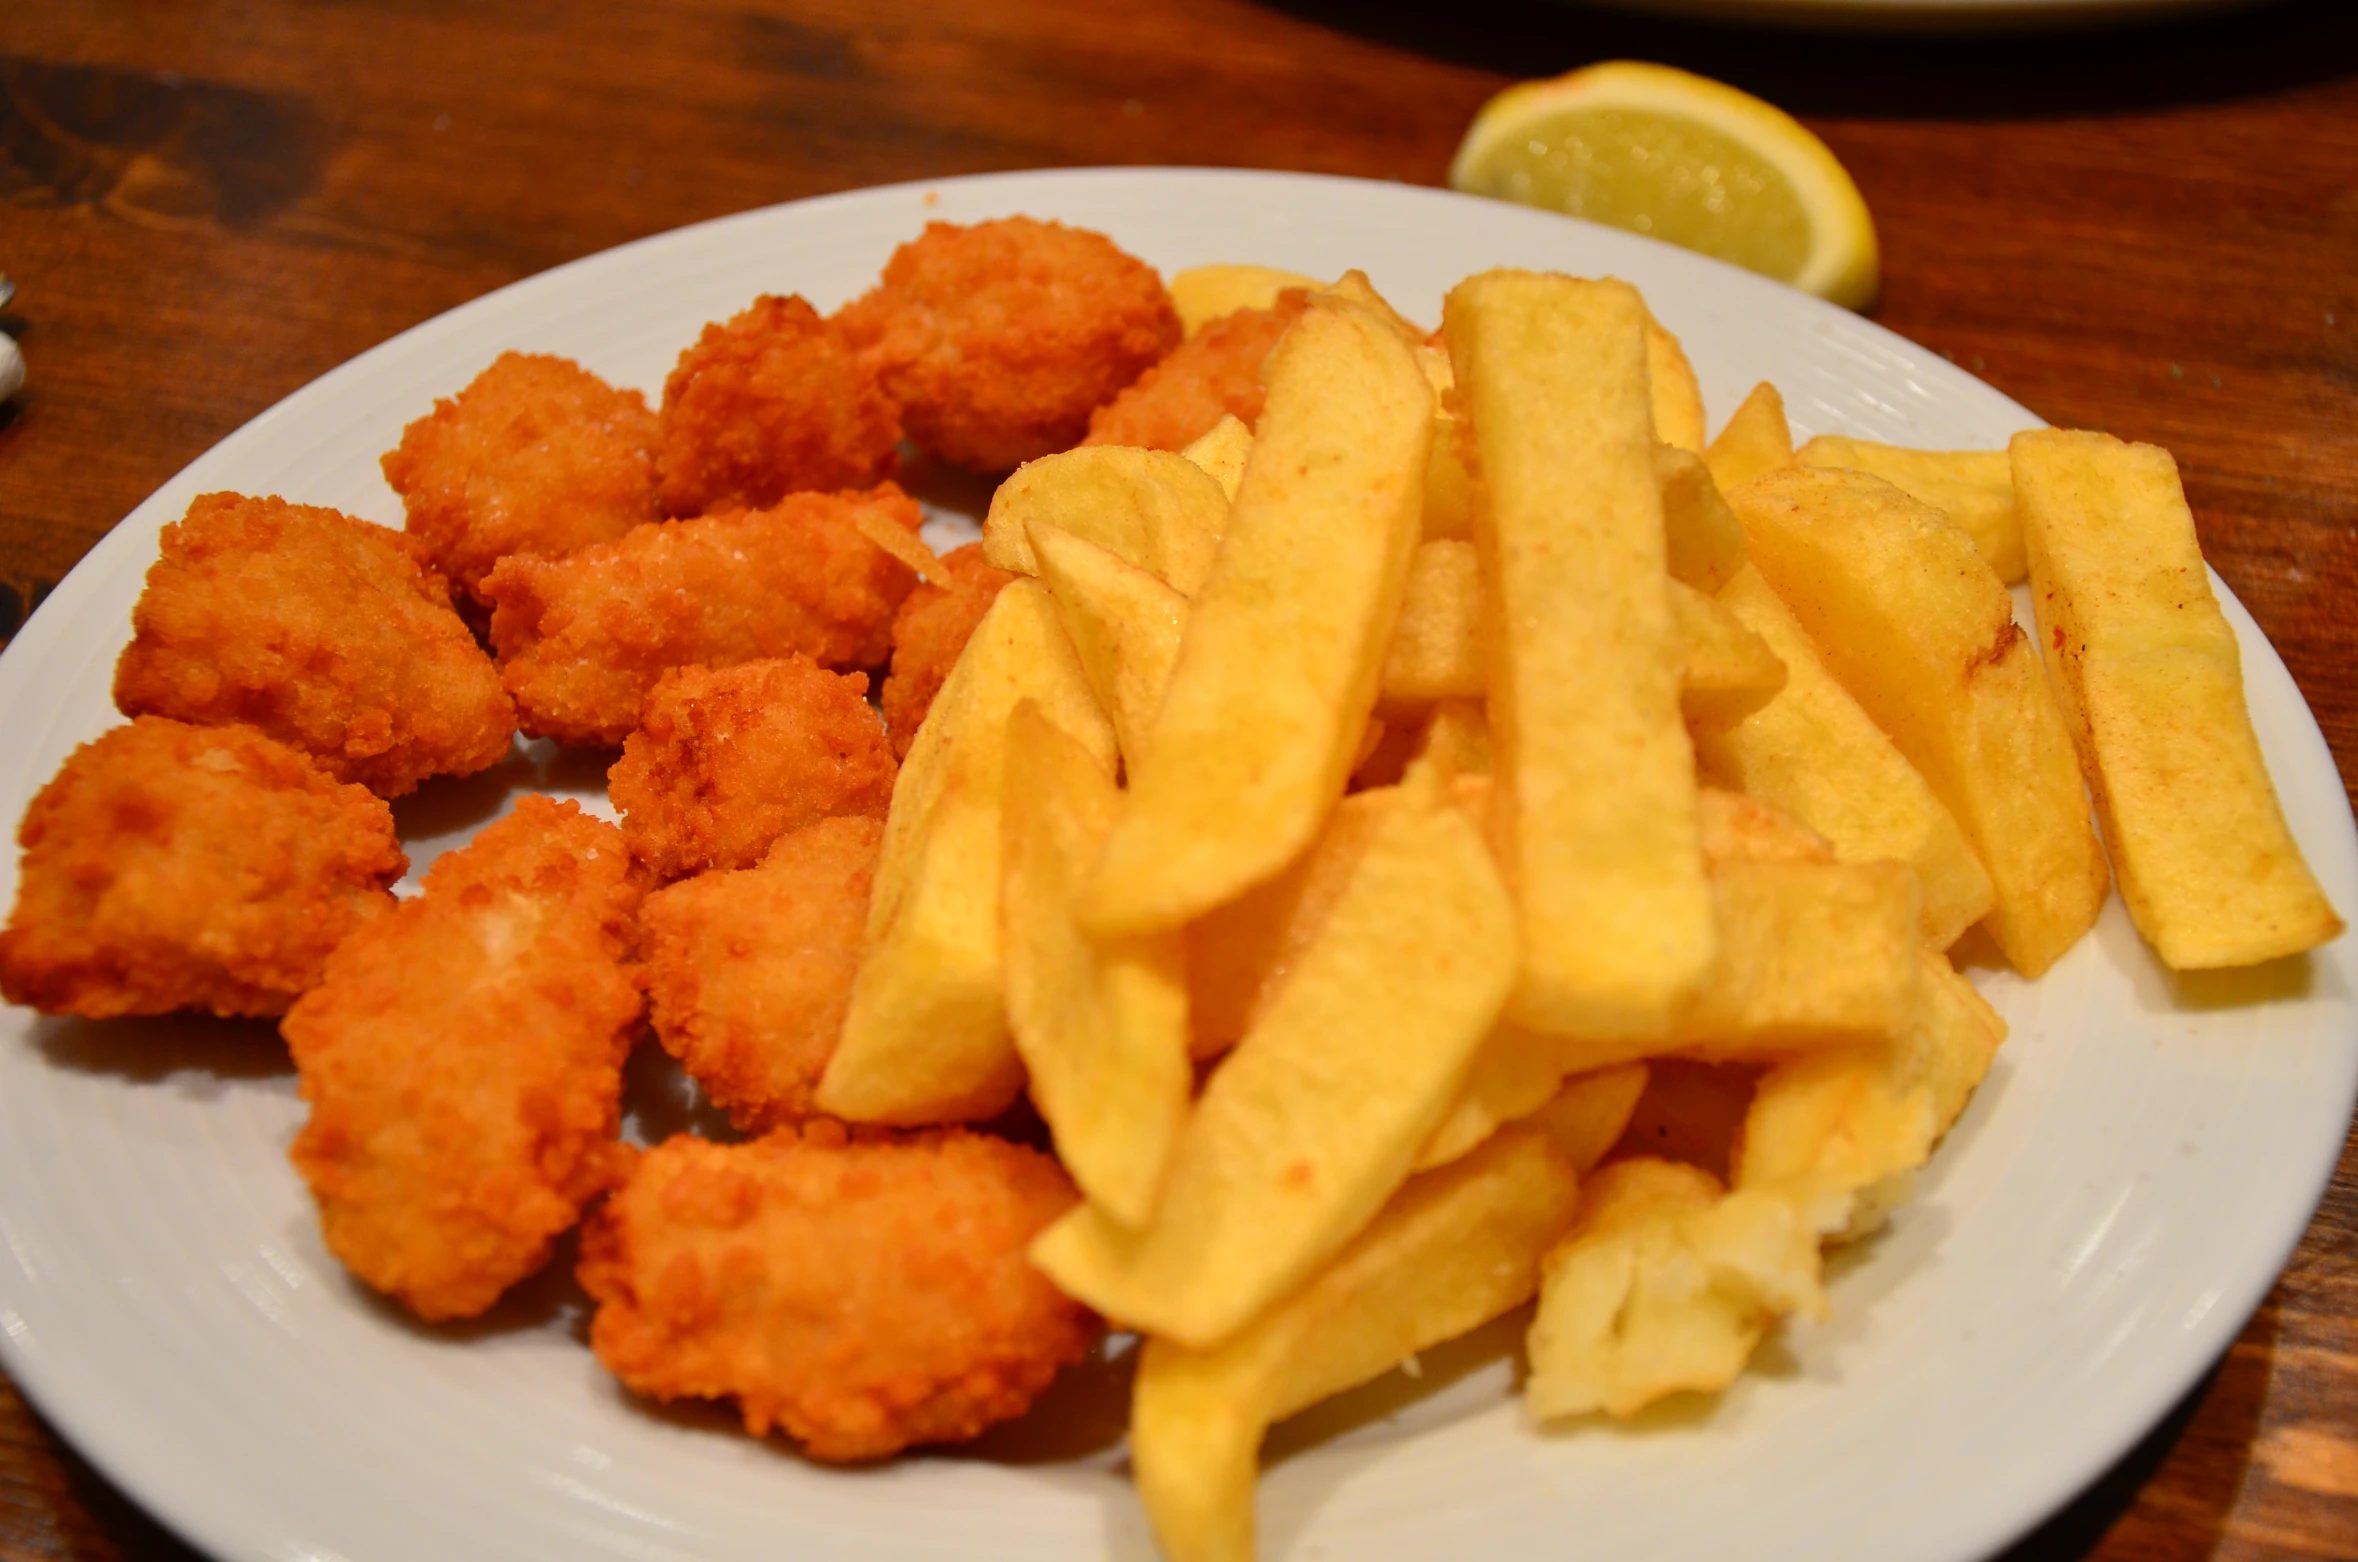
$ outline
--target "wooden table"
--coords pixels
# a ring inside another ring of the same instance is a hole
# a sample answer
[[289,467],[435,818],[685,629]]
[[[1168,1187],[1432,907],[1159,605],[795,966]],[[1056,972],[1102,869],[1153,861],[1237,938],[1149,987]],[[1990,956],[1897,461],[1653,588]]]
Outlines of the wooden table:
[[[2318,0],[2076,35],[1876,39],[1759,32],[1501,0],[1406,4],[1208,0],[993,0],[947,7],[916,0],[488,0],[466,5],[397,0],[43,0],[0,7],[0,264],[24,290],[4,322],[26,350],[31,384],[0,418],[0,635],[146,493],[258,411],[367,346],[496,286],[629,239],[737,209],[886,181],[1078,163],[1261,165],[1437,184],[1471,112],[1504,82],[1614,56],[1670,61],[1742,85],[1799,113],[1852,169],[1880,223],[1886,269],[1879,321],[1937,349],[2050,419],[2168,445],[2181,461],[2209,555],[2285,656],[2348,777],[2358,766],[2358,6]],[[2010,1560],[2358,1557],[2358,1146],[2281,1281],[2219,1366],[2119,1468],[2012,1551]],[[159,1559],[192,1555],[84,1462],[0,1382],[0,1558]]]

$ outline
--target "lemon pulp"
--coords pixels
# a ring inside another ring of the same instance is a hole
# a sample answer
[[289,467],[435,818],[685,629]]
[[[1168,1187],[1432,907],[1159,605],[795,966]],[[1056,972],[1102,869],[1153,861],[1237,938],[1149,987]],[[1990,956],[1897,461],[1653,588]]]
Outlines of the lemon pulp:
[[1795,277],[1810,254],[1812,241],[1808,214],[1788,177],[1734,138],[1694,120],[1655,111],[1598,106],[1566,109],[1534,121],[1466,171],[1462,188],[1636,231],[1778,278]]

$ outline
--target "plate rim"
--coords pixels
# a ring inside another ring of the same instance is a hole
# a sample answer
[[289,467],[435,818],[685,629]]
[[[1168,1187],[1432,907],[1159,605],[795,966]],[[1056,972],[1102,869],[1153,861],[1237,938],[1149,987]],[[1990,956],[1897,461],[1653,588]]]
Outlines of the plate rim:
[[[1081,167],[911,180],[838,192],[727,214],[627,242],[517,280],[407,328],[323,373],[262,411],[184,466],[125,515],[128,523],[201,483],[210,463],[232,461],[281,420],[298,415],[310,399],[332,400],[338,382],[427,333],[457,329],[457,322],[498,311],[503,298],[647,247],[684,242],[790,211],[823,217],[830,206],[906,197],[909,193],[1006,184],[1037,188],[1044,182],[1183,177],[1353,186],[1445,202],[1479,199],[1391,181],[1254,169]],[[95,1467],[160,1524],[216,1557],[248,1554],[231,1536],[191,1511],[212,1507],[173,1473],[156,1469],[171,1458],[129,1446],[146,1441],[119,1423],[92,1423],[90,1409],[53,1378],[41,1343],[21,1340],[11,1299],[20,1276],[0,1264],[0,1360],[29,1402]],[[2255,1268],[2202,1324],[2201,1338],[2212,1343],[2187,1351],[2191,1365],[2168,1381],[2140,1380],[2134,1411],[2115,1410],[2111,1419],[2126,1428],[2101,1451],[2046,1482],[2045,1504],[1996,1524],[1974,1555],[1990,1555],[2043,1522],[2115,1466],[2214,1365],[2264,1299],[2313,1222],[2348,1137],[2313,1146],[2297,1220],[2288,1218],[2274,1265],[2255,1280]],[[7,701],[11,678],[54,652],[67,622],[95,591],[98,577],[120,567],[115,555],[152,549],[152,532],[119,522],[73,568],[0,656],[0,702]],[[2303,760],[2339,772],[2318,723],[2281,660],[2215,571],[2211,576],[2224,608],[2267,654],[2255,659],[2246,644],[2247,673],[2282,679],[2304,721],[2294,740],[2308,751]],[[1922,346],[1813,298],[1775,290],[1921,354]],[[2358,1102],[2358,1052],[2343,1049],[2344,1123]],[[1656,243],[1653,247],[1743,279],[1743,286],[1777,286]],[[181,1488],[184,1499],[168,1503],[150,1493]],[[2339,836],[2353,833],[2347,815],[2333,821]],[[1601,230],[1621,241],[1654,244],[1614,230]],[[1965,370],[1954,373],[2002,397]],[[0,1228],[10,1213],[0,1188]],[[2007,398],[2028,424],[2040,420]]]

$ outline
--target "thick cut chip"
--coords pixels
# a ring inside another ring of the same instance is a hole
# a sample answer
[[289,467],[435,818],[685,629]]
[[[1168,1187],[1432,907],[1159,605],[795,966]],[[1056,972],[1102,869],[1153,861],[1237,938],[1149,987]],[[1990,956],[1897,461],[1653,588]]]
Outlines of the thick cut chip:
[[1109,551],[1046,522],[1034,522],[1030,531],[1039,577],[1051,588],[1062,622],[1098,701],[1113,723],[1123,757],[1134,770],[1178,653],[1189,611],[1188,598],[1147,571],[1129,565]]
[[1781,395],[1768,381],[1758,384],[1704,451],[1704,458],[1720,490],[1726,492],[1793,461],[1794,446]]
[[1648,311],[1645,320],[1649,394],[1654,437],[1665,445],[1699,454],[1704,449],[1706,420],[1699,382],[1676,336],[1658,323]]
[[1178,926],[1277,874],[1311,843],[1356,761],[1413,554],[1433,412],[1433,395],[1410,350],[1380,317],[1358,305],[1321,297],[1268,359],[1269,400],[1211,578],[1196,595],[1186,633],[1150,737],[1082,907],[1084,924],[1105,935]]
[[1732,1180],[1738,1188],[1777,1189],[1803,1207],[1819,1230],[1843,1241],[1869,1233],[1909,1190],[1913,1172],[1926,1161],[1985,1075],[2005,1034],[2005,1024],[1943,956],[1926,950],[1920,1008],[1888,1044],[1837,1049],[1786,1061],[1761,1076],[1746,1115]]
[[1419,1150],[1414,1165],[1420,1171],[1450,1163],[1486,1141],[1500,1125],[1525,1117],[1546,1106],[1564,1084],[1565,1068],[1561,1039],[1533,1034],[1511,1025],[1500,1025],[1483,1042],[1451,1108]]
[[1476,548],[1469,542],[1453,540],[1428,541],[1416,548],[1396,625],[1383,667],[1379,703],[1386,707],[1415,707],[1446,699],[1479,699],[1485,682],[1480,652],[1481,586]]
[[1084,446],[1026,463],[1003,481],[994,494],[982,528],[985,557],[995,566],[1027,575],[1037,572],[1028,527],[1041,520],[1091,541],[1192,597],[1209,574],[1230,505],[1216,478],[1182,454],[1120,446]]
[[1324,928],[1384,815],[1403,803],[1399,787],[1383,787],[1352,794],[1339,801],[1313,846],[1278,876],[1190,924],[1187,931],[1196,1055],[1211,1056],[1227,1050],[1253,1029]]
[[1400,1185],[1418,1149],[1448,1108],[1514,980],[1512,908],[1479,833],[1433,786],[1405,788],[1400,803],[1385,812],[1326,924],[1256,1026],[1212,1076],[1179,1140],[1153,1220],[1142,1233],[1125,1230],[1101,1212],[1084,1207],[1043,1234],[1032,1257],[1065,1291],[1115,1319],[1200,1349],[1217,1345],[1338,1251]]
[[1680,708],[1691,729],[1714,730],[1733,725],[1773,699],[1786,683],[1785,665],[1764,639],[1718,601],[1674,579],[1670,583],[1670,602],[1683,650],[1680,689]]
[[1110,776],[1115,762],[1115,739],[1060,625],[1046,586],[1019,580],[1001,590],[942,688],[897,778],[874,881],[863,955],[840,1040],[816,1093],[819,1110],[848,1120],[906,1125],[982,1119],[1004,1109],[1022,1087],[1022,1069],[1008,1030],[1003,993],[1001,817],[1007,720],[1019,701],[1037,700],[1046,718],[1080,742]]
[[2043,430],[2017,435],[2011,447],[2041,637],[2054,685],[2069,715],[2125,902],[2137,926],[2167,966],[2183,970],[2246,965],[2310,949],[2338,935],[2344,926],[2317,884],[2286,824],[2249,717],[2237,641],[2211,591],[2189,509],[2169,453],[2094,433]]
[[[1485,603],[1477,549],[1469,541],[1428,540],[1418,546],[1382,675],[1378,706],[1389,719],[1446,701],[1480,700],[1487,689]],[[1767,643],[1718,602],[1673,579],[1667,583],[1680,656],[1679,706],[1689,724],[1716,727],[1732,724],[1771,699],[1784,684],[1784,667]]]
[[1255,1555],[1253,1484],[1258,1447],[1267,1425],[1383,1374],[1417,1351],[1457,1337],[1516,1307],[1536,1292],[1541,1254],[1571,1220],[1577,1199],[1577,1176],[1541,1134],[1509,1131],[1460,1163],[1408,1182],[1347,1249],[1310,1281],[1218,1349],[1201,1353],[1162,1339],[1147,1342],[1133,1397],[1130,1446],[1140,1494],[1170,1562],[1248,1562]]
[[1629,1063],[1578,1074],[1565,1080],[1556,1095],[1523,1120],[1528,1126],[1547,1135],[1578,1174],[1585,1176],[1603,1160],[1627,1128],[1650,1079],[1649,1064]]
[[1191,1089],[1184,940],[1175,932],[1099,944],[1085,937],[1071,918],[1072,891],[1090,868],[1118,804],[1118,794],[1095,756],[1027,701],[1018,706],[1009,726],[1006,755],[1004,928],[1008,1017],[1036,1106],[1054,1134],[1058,1157],[1092,1204],[1126,1226],[1143,1226],[1152,1210],[1168,1156],[1187,1114]]
[[1543,1031],[1591,1034],[1661,1033],[1711,965],[1716,941],[1696,836],[1693,758],[1678,706],[1679,648],[1668,599],[1663,514],[1648,401],[1644,304],[1628,286],[1501,270],[1461,282],[1446,301],[1444,326],[1486,493],[1477,540],[1499,621],[1491,648],[1487,706],[1496,752],[1497,841],[1520,915],[1524,963],[1512,1012],[1519,1023]]
[[1270,309],[1287,289],[1318,289],[1321,285],[1317,280],[1281,269],[1251,264],[1220,263],[1188,268],[1172,275],[1166,286],[1187,335],[1192,337],[1206,324],[1243,309]]
[[1212,429],[1185,447],[1180,453],[1215,479],[1228,501],[1233,502],[1253,445],[1252,431],[1239,419],[1231,414],[1224,416]]
[[1819,1316],[1824,1310],[1817,1234],[1789,1200],[1752,1189],[1726,1194],[1710,1174],[1675,1162],[1639,1159],[1612,1163],[1584,1184],[1575,1229],[1546,1260],[1539,1309],[1530,1333],[1526,1409],[1541,1421],[1599,1412],[1623,1418],[1674,1392],[1719,1390],[1733,1380],[1774,1321],[1796,1312]]
[[1453,700],[1440,702],[1429,715],[1411,761],[1431,766],[1443,781],[1454,784],[1460,777],[1488,779],[1493,763],[1489,727],[1480,702]]
[[2004,451],[1922,451],[1835,435],[1819,435],[1804,444],[1792,458],[1803,465],[1864,471],[1881,478],[1943,513],[1950,522],[1969,534],[1986,562],[2008,586],[2022,582],[2028,574],[2027,553],[2008,454]]
[[1825,837],[1841,862],[1893,860],[1911,864],[1919,880],[1922,936],[1935,948],[1945,948],[1990,910],[1994,900],[1990,879],[1950,812],[1898,749],[1833,676],[1797,620],[1756,571],[1745,570],[1723,590],[1718,600],[1764,640],[1785,667],[1785,687],[1770,702],[1734,725],[1695,733],[1696,755],[1705,775],[1785,810]]
[[1742,527],[1705,462],[1688,450],[1664,444],[1655,450],[1656,470],[1661,485],[1666,539],[1666,566],[1672,578],[1704,593],[1717,592],[1746,562]]
[[2042,973],[2094,923],[2109,881],[2067,728],[2033,646],[2011,619],[2011,599],[1965,533],[1887,481],[1853,471],[1794,466],[1754,481],[1733,497],[1755,565],[1821,652],[1828,668],[1947,805],[1991,877],[1996,902],[1986,922],[2008,960],[2026,977]]
[[1736,860],[1712,863],[1709,880],[1720,929],[1720,957],[1693,1002],[1678,1015],[1674,1030],[1682,1053],[1715,1061],[1758,1060],[1852,1040],[1867,1041],[1890,1035],[1915,1010],[1919,985],[1917,888],[1912,870],[1899,862],[1815,863]]

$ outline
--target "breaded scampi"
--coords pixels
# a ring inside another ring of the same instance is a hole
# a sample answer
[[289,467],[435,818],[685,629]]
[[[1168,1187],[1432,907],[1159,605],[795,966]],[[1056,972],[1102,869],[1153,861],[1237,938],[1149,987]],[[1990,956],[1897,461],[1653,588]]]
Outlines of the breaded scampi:
[[380,459],[387,482],[404,500],[407,530],[425,561],[443,573],[455,588],[482,602],[481,583],[498,559],[515,552],[555,558],[659,519],[655,470],[656,419],[640,391],[615,388],[565,357],[504,352],[454,398],[438,399],[431,413],[407,425],[399,445]]
[[78,748],[34,798],[17,833],[23,852],[16,903],[0,942],[0,994],[45,1012],[95,1018],[194,1009],[225,1015],[276,1015],[319,980],[331,951],[349,934],[395,909],[390,887],[407,870],[388,806],[361,786],[338,782],[313,760],[245,725],[207,727],[142,716]]
[[1093,413],[1085,442],[1178,451],[1211,430],[1225,415],[1234,415],[1249,428],[1256,428],[1267,393],[1260,372],[1269,352],[1308,306],[1307,290],[1287,289],[1272,309],[1242,309],[1211,322],[1149,369],[1139,379]]
[[1025,1258],[1032,1237],[1076,1202],[1072,1184],[1048,1155],[964,1129],[850,1143],[840,1125],[824,1121],[735,1146],[677,1137],[642,1157],[628,1183],[603,1204],[584,1229],[580,1281],[600,1305],[590,1335],[598,1358],[630,1388],[653,1397],[734,1397],[752,1435],[780,1426],[820,1460],[876,1460],[915,1444],[962,1441],[1025,1411],[1062,1366],[1083,1356],[1096,1332],[1093,1316],[1057,1291]]
[[828,817],[850,814],[883,817],[889,806],[897,766],[880,720],[866,699],[867,675],[831,673],[800,654],[715,669],[697,665],[667,670],[657,683],[609,776],[609,798],[623,814],[622,830],[635,857],[661,881],[713,870],[751,867],[781,835]]
[[507,755],[516,722],[497,670],[453,610],[444,578],[419,563],[405,535],[325,508],[216,492],[196,498],[184,519],[162,528],[161,554],[133,611],[134,638],[117,661],[113,697],[126,716],[150,714],[206,725],[245,723],[318,759],[332,774],[389,798],[405,795],[430,775],[473,773]]
[[913,442],[955,463],[991,474],[1072,446],[1087,432],[1089,415],[1180,342],[1182,324],[1156,271],[1097,233],[1021,216],[964,227],[937,222],[893,254],[875,288],[847,306],[835,317],[845,336],[876,369]]
[[963,545],[940,558],[940,575],[919,585],[900,606],[892,625],[892,661],[878,700],[896,758],[905,759],[920,724],[970,637],[1002,587],[1017,577],[987,562],[980,541]]
[[799,296],[763,296],[725,323],[711,323],[681,355],[664,386],[658,459],[663,508],[671,516],[694,516],[727,509],[764,507],[793,492],[864,489],[895,476],[901,431],[897,408],[881,389],[874,369],[861,361],[834,327]]
[[527,796],[512,813],[433,865],[421,894],[345,941],[329,960],[324,981],[296,1003],[280,1024],[312,1111],[290,1154],[315,1196],[325,1242],[356,1276],[430,1322],[476,1315],[541,1265],[588,1200],[624,1175],[632,1152],[618,1140],[622,1065],[641,1020],[641,993],[626,964],[643,886],[617,830],[567,802]]
[[893,615],[917,581],[913,570],[864,534],[860,520],[918,531],[923,512],[889,482],[865,493],[790,495],[773,507],[643,526],[620,538],[551,561],[516,555],[500,562],[485,585],[494,607],[490,633],[525,731],[572,744],[618,746],[637,725],[643,703],[664,670],[697,662],[714,668],[798,652],[831,669],[873,669],[887,659]]
[[883,828],[880,817],[848,816],[820,821],[781,837],[757,867],[706,874],[653,892],[641,912],[650,1015],[660,1042],[742,1130],[759,1131],[815,1115],[814,1093],[839,1038],[864,943],[864,924]]

